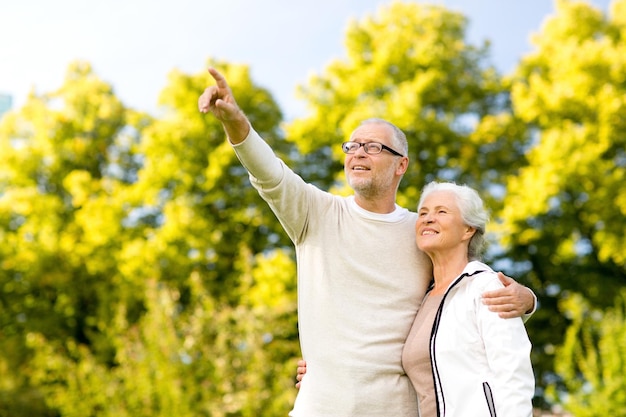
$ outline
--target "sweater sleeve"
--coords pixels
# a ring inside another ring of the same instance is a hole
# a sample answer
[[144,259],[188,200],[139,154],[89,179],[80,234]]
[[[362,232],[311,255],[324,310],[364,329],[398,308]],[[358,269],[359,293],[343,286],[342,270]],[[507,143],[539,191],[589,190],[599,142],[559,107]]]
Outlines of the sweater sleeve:
[[252,181],[270,187],[274,186],[280,182],[284,174],[284,166],[280,160],[275,156],[274,152],[271,148],[258,134],[255,130],[251,128],[248,135],[244,141],[233,146],[236,154],[243,166],[249,173]]
[[532,295],[534,299],[534,306],[532,310],[528,313],[522,315],[522,319],[525,324],[531,316],[537,311],[538,307],[538,299],[535,293],[530,288],[526,287],[527,289]]
[[239,160],[249,173],[251,183],[270,207],[280,222],[290,239],[296,244],[304,239],[310,213],[320,209],[317,205],[322,204],[330,199],[330,195],[307,183],[275,155],[271,147],[259,136],[257,132],[251,129],[246,139],[242,142],[233,146]]

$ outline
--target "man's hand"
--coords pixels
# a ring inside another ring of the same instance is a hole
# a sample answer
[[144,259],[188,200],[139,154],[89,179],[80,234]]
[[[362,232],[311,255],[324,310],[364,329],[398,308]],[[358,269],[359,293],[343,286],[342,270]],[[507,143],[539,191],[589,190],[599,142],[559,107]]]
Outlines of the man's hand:
[[299,389],[301,384],[301,382],[306,372],[306,361],[305,361],[301,359],[297,363],[297,373],[296,380],[298,381],[295,386]]
[[210,112],[222,123],[231,143],[236,144],[242,142],[247,136],[250,130],[250,126],[246,117],[237,104],[233,94],[225,78],[214,68],[209,68],[208,71],[216,82],[216,85],[206,88],[198,100],[198,107],[200,112],[205,113]]
[[501,318],[509,318],[520,317],[533,311],[535,307],[535,298],[530,289],[518,283],[513,279],[504,275],[503,273],[499,272],[498,277],[505,287],[497,290],[485,292],[482,296],[484,304],[488,306],[490,311],[497,312]]

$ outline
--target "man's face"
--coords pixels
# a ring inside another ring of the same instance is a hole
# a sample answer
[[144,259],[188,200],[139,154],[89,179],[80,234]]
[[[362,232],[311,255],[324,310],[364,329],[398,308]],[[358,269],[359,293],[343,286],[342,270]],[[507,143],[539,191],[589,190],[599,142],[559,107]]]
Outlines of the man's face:
[[[386,150],[374,155],[366,153],[364,147],[360,147],[354,154],[346,154],[344,165],[344,169],[347,180],[356,193],[368,197],[373,197],[386,193],[391,189],[395,190],[399,181],[398,167],[402,158],[394,155]],[[395,147],[392,141],[392,131],[390,127],[384,124],[373,123],[363,125],[357,128],[350,137],[350,141],[361,143],[378,142],[394,149]]]

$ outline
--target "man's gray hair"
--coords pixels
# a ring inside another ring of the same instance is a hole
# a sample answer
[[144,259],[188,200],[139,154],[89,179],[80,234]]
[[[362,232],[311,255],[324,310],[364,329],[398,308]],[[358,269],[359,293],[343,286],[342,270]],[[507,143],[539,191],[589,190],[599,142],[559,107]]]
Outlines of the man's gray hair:
[[362,121],[359,126],[370,124],[383,124],[389,126],[392,130],[393,147],[400,152],[404,156],[408,156],[408,142],[405,134],[402,130],[392,123],[386,120],[379,118],[370,118]]

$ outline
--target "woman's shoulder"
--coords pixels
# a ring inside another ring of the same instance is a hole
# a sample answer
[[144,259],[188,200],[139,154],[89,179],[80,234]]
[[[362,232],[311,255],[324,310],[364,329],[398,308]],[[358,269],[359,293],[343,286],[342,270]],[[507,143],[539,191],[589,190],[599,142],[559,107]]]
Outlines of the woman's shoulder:
[[503,286],[498,277],[496,272],[488,265],[479,261],[470,261],[462,273],[467,274],[464,280],[469,289],[481,292],[494,289],[502,288]]

